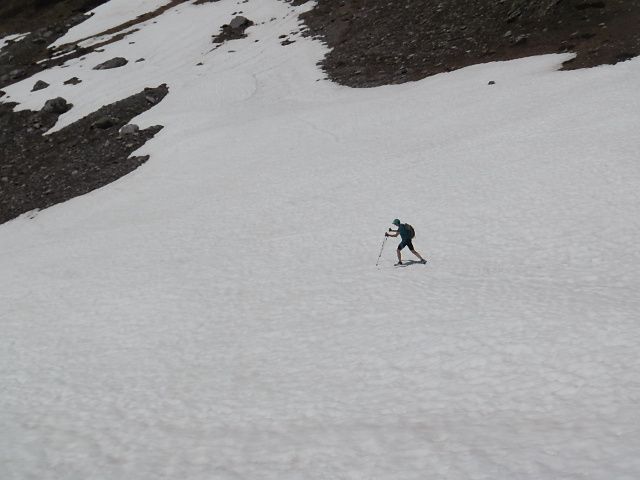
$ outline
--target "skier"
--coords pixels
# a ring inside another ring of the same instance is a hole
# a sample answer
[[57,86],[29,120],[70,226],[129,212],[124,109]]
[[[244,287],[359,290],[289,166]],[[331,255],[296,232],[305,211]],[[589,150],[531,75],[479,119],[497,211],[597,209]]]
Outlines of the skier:
[[402,240],[397,249],[397,254],[398,262],[394,266],[402,265],[401,250],[406,246],[408,246],[410,251],[421,260],[422,265],[426,263],[426,260],[417,252],[415,250],[412,243],[412,239],[415,235],[414,228],[407,224],[402,224],[399,219],[394,219],[392,223],[399,228],[396,230],[389,228],[389,233],[385,233],[385,237],[397,237],[399,234]]

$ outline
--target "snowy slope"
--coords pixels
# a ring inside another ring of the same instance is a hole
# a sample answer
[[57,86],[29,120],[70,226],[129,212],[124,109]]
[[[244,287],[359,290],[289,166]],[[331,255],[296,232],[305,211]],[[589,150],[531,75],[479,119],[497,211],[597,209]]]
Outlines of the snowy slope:
[[[138,154],[151,154],[151,160],[135,172],[96,192],[0,226],[0,383],[0,479],[26,479],[636,479],[640,474],[639,266],[640,201],[638,60],[583,71],[557,72],[565,56],[548,56],[482,65],[404,85],[355,91],[326,82],[315,64],[326,51],[317,41],[300,38],[284,48],[278,36],[298,29],[298,9],[277,0],[223,1],[197,6],[184,3],[105,51],[37,75],[52,85],[47,91],[30,93],[33,77],[6,89],[19,108],[40,108],[46,99],[60,93],[76,107],[62,117],[56,129],[144,87],[168,83],[170,96],[135,121],[142,126],[166,125]],[[385,230],[395,216],[412,223],[417,231],[415,246],[431,263],[393,269],[395,241],[388,242],[379,268],[374,267]],[[212,51],[211,37],[239,8],[256,23],[244,38]],[[147,60],[112,71],[91,71],[92,66],[117,55]],[[93,17],[98,34],[111,14],[121,20],[120,2],[109,2]],[[71,75],[84,79],[77,87],[61,85]]]

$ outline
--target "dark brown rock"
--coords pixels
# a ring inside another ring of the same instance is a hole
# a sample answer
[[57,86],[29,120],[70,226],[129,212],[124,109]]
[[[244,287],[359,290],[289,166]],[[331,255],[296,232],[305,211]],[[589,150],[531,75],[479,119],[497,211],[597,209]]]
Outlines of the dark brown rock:
[[48,83],[41,80],[40,80],[36,82],[31,91],[33,92],[45,89],[50,86]]
[[104,116],[97,119],[91,126],[93,128],[103,129],[107,129],[112,127],[118,124],[119,122],[118,118],[111,116]]
[[43,112],[50,113],[58,115],[65,113],[71,109],[73,105],[68,103],[63,97],[58,97],[53,99],[47,100],[42,110]]
[[118,68],[124,66],[129,62],[125,58],[121,57],[116,57],[98,65],[93,68],[95,70],[104,70]]
[[78,77],[72,77],[64,82],[65,85],[76,85],[82,82]]

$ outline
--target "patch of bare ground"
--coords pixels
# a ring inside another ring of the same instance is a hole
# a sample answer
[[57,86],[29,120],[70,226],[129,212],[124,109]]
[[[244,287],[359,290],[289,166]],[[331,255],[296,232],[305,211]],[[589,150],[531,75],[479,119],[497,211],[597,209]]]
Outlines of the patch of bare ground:
[[157,126],[121,135],[119,130],[131,120],[162,100],[168,92],[166,85],[155,88],[149,88],[137,94],[102,108],[90,115],[50,135],[44,135],[57,121],[58,114],[43,110],[38,112],[28,111],[13,112],[14,103],[0,104],[0,218],[1,224],[23,213],[36,209],[42,209],[86,193],[112,182],[140,166],[149,157],[130,157],[131,153],[142,146],[163,127]]
[[332,50],[321,63],[329,77],[336,82],[353,87],[368,87],[406,82],[475,64],[550,53],[575,52],[577,58],[565,63],[564,68],[571,69],[616,63],[640,55],[640,0],[543,0],[536,2],[521,0],[498,0],[493,2],[477,0],[317,0],[317,5],[302,16],[311,34],[324,40]]
[[[168,3],[153,10],[121,24],[75,42],[61,45],[56,48],[46,47],[62,36],[73,26],[84,21],[87,17],[76,12],[83,10],[71,9],[72,5],[66,5],[67,18],[57,18],[65,11],[60,4],[72,4],[71,0],[58,2],[45,0],[35,0],[35,4],[44,3],[50,8],[42,8],[42,12],[36,17],[43,26],[38,29],[38,23],[34,19],[30,25],[37,30],[29,33],[26,37],[14,42],[10,42],[0,55],[0,88],[52,67],[62,65],[69,60],[86,55],[105,46],[121,40],[130,34],[136,31],[135,26],[158,17],[168,10],[188,1],[189,0],[173,0]],[[15,33],[17,25],[25,26],[24,22],[19,22],[8,19],[0,23],[0,31]],[[89,47],[79,46],[83,42],[95,37],[110,37],[103,41],[93,44]],[[84,4],[93,8],[109,0],[97,0],[89,1],[85,0]]]
[[[112,182],[135,169],[146,161],[148,157],[130,157],[131,153],[139,148],[163,127],[158,126],[136,131],[135,127],[128,127],[129,133],[121,134],[119,130],[132,119],[152,107],[166,96],[168,88],[162,85],[106,106],[59,131],[48,135],[44,134],[56,123],[59,113],[44,110],[14,112],[15,103],[0,103],[0,224],[31,210],[45,208],[83,194]],[[84,13],[107,0],[7,0],[0,5],[0,35],[31,32],[22,39],[9,43],[0,54],[0,87],[19,81],[47,68],[100,47],[100,43],[85,50],[74,44],[54,50],[47,47],[74,26],[88,18]],[[123,37],[134,24],[150,19],[166,10],[159,9],[106,32],[114,35],[111,42]],[[65,83],[79,84],[82,79],[74,78]],[[172,7],[186,0],[170,2]],[[61,50],[67,53],[53,59]],[[68,108],[61,100],[58,105]]]

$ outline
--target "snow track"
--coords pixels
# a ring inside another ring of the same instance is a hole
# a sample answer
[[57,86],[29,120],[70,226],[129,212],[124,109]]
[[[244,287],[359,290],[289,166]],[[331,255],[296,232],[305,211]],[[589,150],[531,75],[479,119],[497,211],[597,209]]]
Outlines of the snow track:
[[[135,123],[166,126],[141,152],[152,159],[137,171],[100,190],[0,227],[0,328],[0,477],[4,479],[441,479],[634,479],[640,475],[640,360],[638,355],[640,299],[638,124],[640,61],[581,71],[556,72],[565,56],[548,56],[477,66],[406,85],[354,90],[326,83],[315,65],[325,50],[310,38],[282,47],[278,36],[298,29],[296,9],[278,1],[254,0],[239,5],[255,24],[246,37],[211,52],[210,36],[240,8],[236,2],[224,1],[198,6],[183,4],[100,54],[38,75],[53,86],[45,93],[29,91],[35,78],[6,89],[22,108],[36,108],[58,91],[77,107],[61,118],[58,128],[143,87],[167,82],[171,94]],[[374,266],[384,231],[396,216],[417,228],[416,247],[430,263],[393,270],[395,242],[388,242],[379,269]],[[116,55],[147,59],[112,72],[93,72],[90,67]],[[84,80],[78,87],[61,86],[61,80],[76,75]]]

